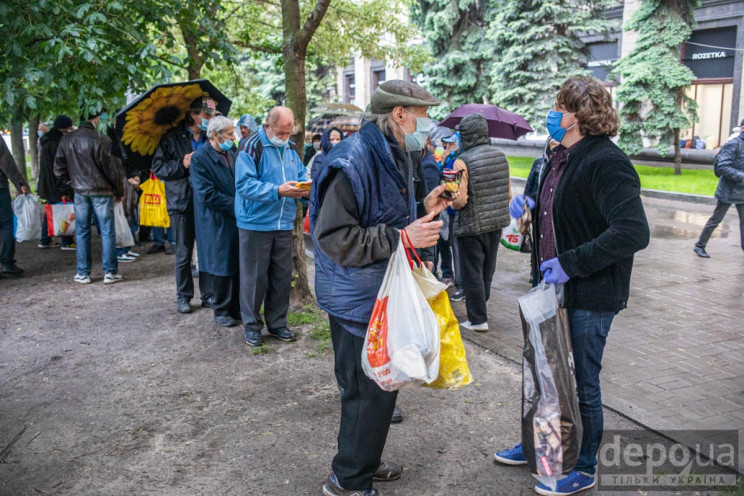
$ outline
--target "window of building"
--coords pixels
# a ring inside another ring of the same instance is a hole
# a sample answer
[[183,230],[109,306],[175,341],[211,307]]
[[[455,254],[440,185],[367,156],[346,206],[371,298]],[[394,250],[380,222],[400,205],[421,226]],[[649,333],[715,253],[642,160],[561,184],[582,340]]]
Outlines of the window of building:
[[345,89],[344,94],[346,103],[353,103],[355,99],[355,78],[354,74],[346,74],[345,77]]
[[372,83],[371,88],[373,92],[379,85],[380,85],[386,81],[386,71],[384,67],[380,68],[374,68],[372,71]]

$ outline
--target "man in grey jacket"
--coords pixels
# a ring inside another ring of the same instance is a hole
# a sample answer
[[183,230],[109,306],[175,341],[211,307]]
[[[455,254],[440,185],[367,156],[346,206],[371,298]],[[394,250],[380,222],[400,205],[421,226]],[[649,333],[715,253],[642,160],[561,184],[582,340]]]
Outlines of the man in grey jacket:
[[504,153],[490,145],[487,119],[481,114],[471,114],[460,122],[461,154],[454,164],[454,169],[463,171],[457,197],[453,203],[453,208],[459,211],[454,228],[460,255],[460,265],[468,319],[459,325],[468,329],[480,332],[488,332],[486,303],[489,299],[491,282],[493,277],[502,229],[510,224],[508,208],[510,199],[509,166]]
[[735,138],[724,144],[716,159],[717,163],[715,167],[716,173],[720,178],[715,195],[717,202],[714,212],[706,224],[693,250],[700,258],[710,258],[705,249],[712,233],[724,218],[733,203],[738,210],[741,246],[744,251],[744,119],[740,123],[742,132]]
[[13,224],[13,215],[9,184],[9,179],[15,186],[18,194],[29,194],[30,190],[27,183],[18,170],[16,163],[4,139],[0,138],[0,262],[2,269],[0,276],[22,276],[24,271],[15,265],[15,242]]

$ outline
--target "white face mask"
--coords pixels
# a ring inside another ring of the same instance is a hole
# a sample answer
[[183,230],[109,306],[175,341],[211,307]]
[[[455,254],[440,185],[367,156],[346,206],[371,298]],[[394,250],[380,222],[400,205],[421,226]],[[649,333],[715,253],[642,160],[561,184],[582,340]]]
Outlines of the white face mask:
[[284,140],[276,136],[271,128],[269,128],[269,129],[271,136],[269,136],[270,141],[276,146],[280,148],[286,146],[289,140]]

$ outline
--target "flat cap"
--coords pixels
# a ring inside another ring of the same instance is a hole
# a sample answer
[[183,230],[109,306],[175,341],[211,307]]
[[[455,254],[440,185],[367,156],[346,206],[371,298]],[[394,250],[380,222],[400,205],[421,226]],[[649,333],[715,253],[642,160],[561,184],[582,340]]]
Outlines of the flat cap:
[[373,114],[385,114],[390,112],[397,106],[413,107],[420,106],[436,106],[440,105],[440,101],[436,99],[427,91],[416,84],[405,80],[390,80],[380,85],[372,96],[371,100],[370,109]]

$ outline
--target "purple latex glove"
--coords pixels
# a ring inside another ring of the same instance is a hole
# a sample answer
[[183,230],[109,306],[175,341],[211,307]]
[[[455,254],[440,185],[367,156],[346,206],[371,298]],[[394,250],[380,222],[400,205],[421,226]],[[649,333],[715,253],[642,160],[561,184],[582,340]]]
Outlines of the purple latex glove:
[[535,206],[535,201],[528,196],[522,194],[518,194],[513,197],[509,206],[509,213],[512,218],[519,219],[523,214],[525,201],[527,204],[529,209],[532,210]]
[[559,262],[558,258],[553,258],[541,263],[540,270],[543,274],[545,283],[554,285],[558,284],[562,284],[568,281],[570,278],[564,271]]

